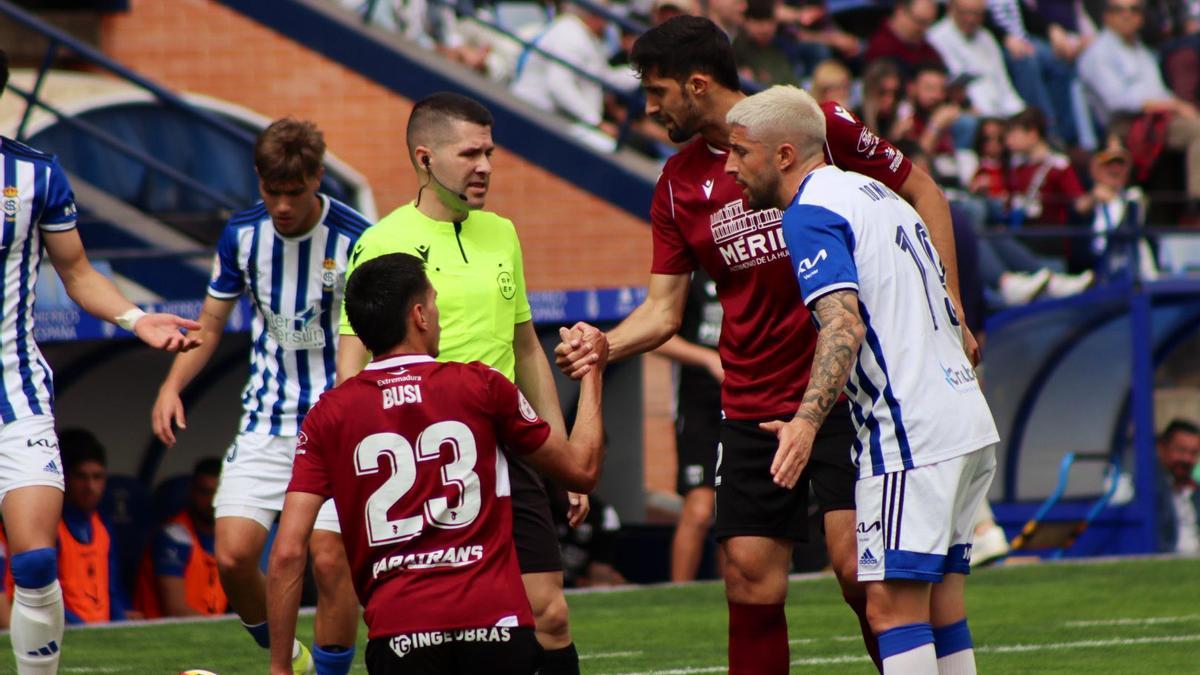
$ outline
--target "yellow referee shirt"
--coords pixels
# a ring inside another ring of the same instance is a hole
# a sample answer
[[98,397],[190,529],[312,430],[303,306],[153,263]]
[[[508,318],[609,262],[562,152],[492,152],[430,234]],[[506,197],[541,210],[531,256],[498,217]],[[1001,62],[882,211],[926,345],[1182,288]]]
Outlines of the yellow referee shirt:
[[[460,224],[429,219],[411,203],[396,210],[365,231],[358,241],[349,261],[347,279],[362,262],[385,254],[401,252],[421,257],[426,262],[426,271],[438,294],[441,331],[439,360],[463,362],[480,361],[498,370],[515,382],[514,325],[530,320],[532,316],[527,297],[520,244],[512,222],[491,212],[472,210]],[[340,333],[346,335],[354,334],[342,307]]]

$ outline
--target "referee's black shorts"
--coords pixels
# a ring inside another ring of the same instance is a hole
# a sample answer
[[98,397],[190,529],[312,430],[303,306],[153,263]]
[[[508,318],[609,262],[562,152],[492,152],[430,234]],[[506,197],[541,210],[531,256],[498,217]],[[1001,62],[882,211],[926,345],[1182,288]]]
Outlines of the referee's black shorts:
[[551,512],[549,494],[544,479],[531,467],[519,459],[510,458],[508,462],[512,495],[513,537],[516,548],[519,567],[522,574],[546,572],[561,572],[563,568],[557,533]]
[[854,508],[854,488],[857,472],[851,460],[851,449],[855,435],[847,404],[842,402],[833,409],[817,434],[809,462],[796,486],[790,490],[777,486],[772,479],[770,467],[778,447],[778,439],[774,434],[761,430],[758,421],[724,420],[721,431],[721,446],[717,469],[715,536],[720,539],[738,536],[759,536],[804,541],[808,539],[807,507],[810,482],[822,513]]

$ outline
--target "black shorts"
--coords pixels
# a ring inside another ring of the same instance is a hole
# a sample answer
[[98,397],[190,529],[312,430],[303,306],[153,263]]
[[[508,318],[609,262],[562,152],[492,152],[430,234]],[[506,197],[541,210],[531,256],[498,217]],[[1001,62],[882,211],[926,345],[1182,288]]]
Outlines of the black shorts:
[[719,540],[735,536],[762,536],[807,541],[809,528],[807,518],[809,485],[811,481],[822,512],[854,508],[854,484],[856,475],[850,456],[854,434],[847,405],[841,404],[832,411],[816,437],[809,463],[795,487],[791,491],[775,485],[770,474],[770,466],[778,446],[777,436],[759,429],[757,421],[725,420],[722,425],[720,458],[717,475],[715,535]]
[[516,548],[519,567],[522,574],[546,572],[560,572],[563,568],[557,534],[550,508],[550,499],[544,479],[531,467],[520,460],[511,458],[508,462],[512,497],[513,537]]
[[696,400],[700,397],[679,396],[676,417],[677,493],[685,497],[692,489],[700,487],[713,488],[715,481],[715,472],[721,429],[721,416],[718,390],[716,401]]
[[478,673],[488,673],[498,675],[532,675],[541,664],[543,650],[537,642],[532,628],[488,628],[408,634],[396,637],[370,639],[367,644],[365,658],[368,673],[375,675],[472,675]]

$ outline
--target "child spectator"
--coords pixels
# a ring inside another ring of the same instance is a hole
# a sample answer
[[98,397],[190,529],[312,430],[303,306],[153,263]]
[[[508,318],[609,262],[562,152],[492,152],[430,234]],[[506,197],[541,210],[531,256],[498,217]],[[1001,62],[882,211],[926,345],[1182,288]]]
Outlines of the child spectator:
[[809,88],[812,95],[818,102],[835,101],[844,108],[851,109],[851,99],[852,77],[850,71],[838,61],[830,59],[821,62],[813,71],[811,84]]

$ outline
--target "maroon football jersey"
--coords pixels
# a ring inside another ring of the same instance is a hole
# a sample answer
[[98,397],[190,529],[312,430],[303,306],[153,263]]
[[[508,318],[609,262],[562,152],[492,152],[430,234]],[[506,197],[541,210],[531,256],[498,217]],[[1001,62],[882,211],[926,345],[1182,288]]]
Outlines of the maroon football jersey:
[[[727,419],[756,420],[794,414],[807,387],[817,332],[800,296],[781,230],[781,212],[776,209],[749,211],[740,186],[724,170],[728,151],[710,146],[699,137],[667,161],[655,190],[651,211],[653,239],[652,274],[688,274],[699,265],[715,280],[724,315],[718,350],[725,370],[721,403]],[[834,102],[820,104],[827,118],[826,160],[842,169],[867,174],[896,191],[908,177],[912,164],[898,150],[866,128],[856,117]]]
[[303,421],[290,489],[333,498],[337,507],[343,540],[371,639],[415,632],[505,626],[533,626],[533,619],[520,576],[513,543],[508,465],[501,448],[524,455],[543,446],[551,431],[511,382],[496,370],[480,363],[437,363],[431,357],[408,355],[375,360],[360,374],[322,396]]

